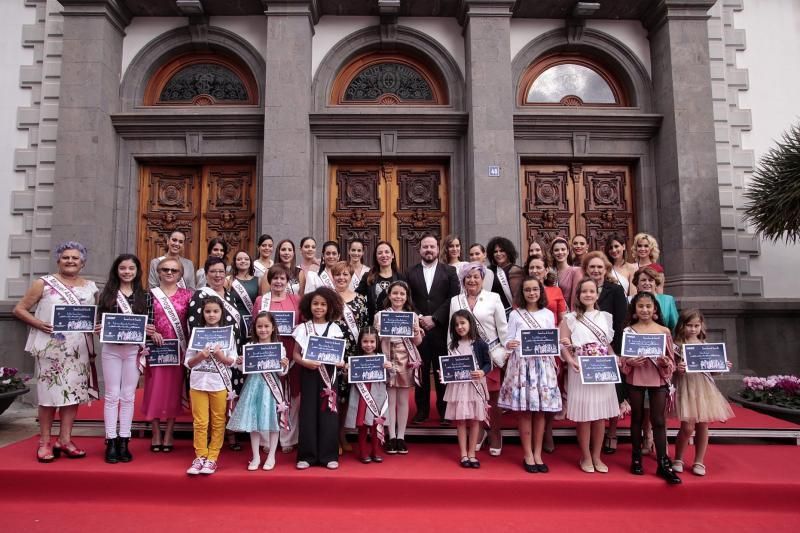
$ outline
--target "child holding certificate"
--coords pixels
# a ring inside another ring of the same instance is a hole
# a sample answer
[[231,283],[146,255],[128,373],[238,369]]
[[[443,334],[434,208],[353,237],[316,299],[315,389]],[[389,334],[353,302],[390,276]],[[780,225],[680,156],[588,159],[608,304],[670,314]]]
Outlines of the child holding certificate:
[[[274,468],[280,428],[279,413],[283,419],[284,424],[288,423],[288,412],[289,406],[284,396],[282,384],[274,372],[248,374],[239,400],[227,426],[228,430],[235,432],[249,432],[253,457],[246,468],[250,471],[257,470],[260,464],[260,448],[263,444],[268,451],[268,455],[262,469],[269,471]],[[277,324],[272,314],[261,310],[256,317],[252,329],[252,344],[280,343]],[[281,371],[278,375],[283,376],[287,373],[289,364],[285,349],[281,344]]]
[[[228,398],[233,392],[230,368],[236,363],[237,355],[235,341],[231,338],[228,349],[224,350],[217,346],[208,346],[202,350],[187,349],[185,364],[190,370],[190,398],[192,411],[194,436],[193,441],[196,457],[187,471],[189,475],[205,474],[210,475],[216,472],[218,458],[223,442]],[[197,327],[222,327],[223,311],[221,303],[215,298],[204,298],[200,304],[200,314]]]
[[304,317],[311,317],[308,321],[297,326],[292,334],[296,342],[293,357],[295,363],[301,366],[301,402],[299,420],[300,425],[299,429],[298,452],[296,468],[302,470],[316,464],[324,465],[329,469],[338,469],[338,423],[336,389],[337,368],[345,367],[343,361],[334,365],[323,364],[318,361],[308,360],[302,356],[308,347],[310,337],[315,336],[343,339],[344,335],[341,329],[334,322],[342,317],[344,303],[334,290],[326,287],[321,287],[303,296],[299,306],[300,312]]
[[[734,416],[732,409],[717,387],[711,374],[707,372],[686,373],[686,363],[682,356],[683,345],[705,343],[706,333],[704,318],[699,310],[693,309],[681,313],[676,329],[675,341],[678,348],[676,413],[682,424],[677,437],[673,470],[683,472],[683,456],[691,436],[695,432],[695,456],[691,473],[703,477],[706,473],[706,468],[703,462],[709,443],[708,423],[718,421],[724,422]],[[728,360],[728,369],[733,365]]]
[[[388,408],[388,396],[385,382],[358,383],[351,386],[347,414],[345,420],[345,427],[350,429],[358,427],[359,459],[364,465],[371,462],[380,463],[384,460],[380,455],[380,447],[384,439],[383,432],[385,421],[385,415]],[[371,326],[366,326],[360,330],[358,342],[358,355],[375,355],[379,340],[378,330]],[[388,370],[392,370],[392,363],[387,360],[383,366]],[[367,444],[368,433],[372,443],[371,454]]]
[[[404,439],[408,420],[410,389],[414,387],[419,378],[419,369],[422,360],[417,348],[422,342],[422,334],[416,313],[413,317],[413,337],[390,337],[384,336],[381,340],[381,350],[392,364],[392,372],[388,386],[389,402],[388,424],[389,428],[389,439],[386,444],[386,454],[408,454],[408,449]],[[387,295],[384,311],[397,312],[414,312],[409,286],[405,281],[393,281],[386,290]],[[381,313],[376,313],[374,321],[375,328],[380,332],[381,324]]]
[[665,353],[657,357],[622,357],[622,370],[625,375],[628,386],[631,409],[631,425],[632,453],[631,474],[643,475],[641,456],[642,424],[644,413],[644,397],[646,392],[649,397],[650,406],[649,410],[658,462],[657,474],[670,484],[680,484],[681,480],[674,471],[667,453],[667,439],[665,421],[667,398],[670,393],[672,375],[674,368],[673,345],[670,330],[663,325],[660,307],[653,293],[640,291],[632,300],[629,307],[626,332],[638,334],[662,334],[666,336]]
[[519,433],[524,454],[523,467],[529,473],[547,473],[549,469],[542,459],[542,452],[546,418],[544,414],[560,412],[562,408],[561,394],[558,385],[558,373],[554,357],[521,357],[522,329],[554,329],[556,325],[556,317],[548,306],[548,301],[544,286],[541,280],[534,277],[527,277],[522,284],[516,298],[517,308],[511,312],[508,322],[508,340],[505,348],[512,352],[507,367],[498,402],[499,407],[518,412]]
[[470,373],[471,381],[448,383],[444,397],[447,404],[445,418],[456,421],[457,432],[462,468],[480,468],[480,463],[475,456],[481,422],[488,422],[489,394],[485,377],[492,367],[488,344],[480,338],[474,317],[469,311],[461,309],[454,312],[450,320],[449,328],[451,339],[448,347],[450,355],[474,355],[476,369]]

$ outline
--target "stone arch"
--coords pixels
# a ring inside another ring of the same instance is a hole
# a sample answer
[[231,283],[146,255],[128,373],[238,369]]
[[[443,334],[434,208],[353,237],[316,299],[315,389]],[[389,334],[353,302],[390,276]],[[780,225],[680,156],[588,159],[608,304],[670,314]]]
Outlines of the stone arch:
[[551,30],[528,43],[515,57],[512,62],[512,74],[514,82],[514,94],[515,108],[521,108],[518,97],[520,86],[527,71],[538,59],[550,54],[561,52],[589,57],[603,64],[623,86],[630,100],[630,105],[644,112],[652,112],[652,85],[650,77],[645,67],[633,51],[620,41],[607,33],[589,28],[585,28],[580,39],[571,41],[567,37],[566,29]]
[[249,69],[257,85],[259,106],[263,108],[264,87],[266,72],[264,59],[252,45],[234,33],[219,27],[209,26],[206,40],[203,47],[193,40],[190,28],[186,26],[168,31],[156,37],[140,50],[131,62],[122,79],[120,90],[122,112],[130,111],[143,106],[145,93],[149,80],[160,68],[177,56],[193,52],[216,52],[235,57]]
[[[446,86],[448,104],[438,107],[445,109],[463,110],[465,105],[464,88],[465,84],[463,76],[454,58],[441,44],[422,32],[403,26],[397,26],[395,35],[388,41],[383,34],[380,26],[373,26],[356,31],[339,41],[324,57],[314,77],[312,84],[313,110],[317,112],[323,112],[330,107],[330,95],[337,77],[341,70],[359,55],[372,51],[379,51],[406,55],[424,60],[439,76]],[[407,108],[392,106],[392,112],[406,112]]]

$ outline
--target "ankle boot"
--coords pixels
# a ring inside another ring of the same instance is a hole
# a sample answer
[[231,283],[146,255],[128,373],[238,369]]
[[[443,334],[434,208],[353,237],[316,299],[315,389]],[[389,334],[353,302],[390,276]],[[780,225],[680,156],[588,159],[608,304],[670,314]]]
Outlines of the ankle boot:
[[658,459],[657,475],[665,480],[669,484],[673,485],[682,483],[680,478],[674,471],[669,457],[663,456]]
[[118,437],[118,457],[119,461],[126,463],[132,461],[132,455],[128,448],[129,438]]
[[632,455],[632,460],[630,470],[631,473],[635,475],[644,475],[642,464],[642,458],[641,453],[636,450],[635,449]]
[[117,438],[113,439],[106,439],[105,462],[112,464],[116,464],[119,460],[119,456],[117,444]]

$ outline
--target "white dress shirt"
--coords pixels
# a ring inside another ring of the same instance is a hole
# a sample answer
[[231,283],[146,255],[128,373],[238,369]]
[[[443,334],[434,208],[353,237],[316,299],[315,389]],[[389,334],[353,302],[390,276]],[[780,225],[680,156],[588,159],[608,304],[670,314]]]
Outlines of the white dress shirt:
[[428,266],[425,262],[421,262],[424,276],[427,292],[430,294],[431,289],[435,274],[436,268],[438,264],[438,260],[436,260]]

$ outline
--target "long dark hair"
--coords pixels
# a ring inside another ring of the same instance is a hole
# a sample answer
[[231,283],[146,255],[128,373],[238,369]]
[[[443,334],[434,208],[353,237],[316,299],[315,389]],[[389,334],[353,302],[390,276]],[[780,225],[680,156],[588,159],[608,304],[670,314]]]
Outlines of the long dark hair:
[[272,334],[269,340],[271,342],[280,342],[278,327],[277,323],[273,314],[267,311],[260,311],[254,318],[253,316],[251,331],[251,340],[254,344],[260,342],[256,330],[256,324],[259,318],[267,318],[273,326]]
[[519,287],[519,289],[515,295],[514,304],[519,308],[526,309],[527,305],[527,302],[524,296],[524,285],[529,281],[535,281],[540,289],[540,296],[536,303],[539,310],[546,308],[548,304],[548,300],[544,284],[537,277],[526,275]]
[[650,298],[654,305],[654,315],[652,321],[663,327],[667,327],[664,323],[660,305],[654,293],[648,292],[644,292],[640,292],[635,295],[628,306],[628,313],[626,321],[626,326],[631,326],[637,323],[638,319],[636,316],[636,305],[641,299]]
[[[225,325],[225,308],[221,299],[217,297],[207,297],[209,298],[204,298],[200,301],[199,306],[200,315],[196,327],[221,327]],[[203,310],[209,305],[215,305],[219,306],[222,312],[220,318],[220,320],[216,326],[207,326]]]
[[367,275],[367,285],[371,285],[375,283],[375,279],[380,273],[380,266],[377,260],[377,255],[378,247],[382,245],[388,246],[392,253],[391,269],[393,273],[398,273],[395,250],[390,242],[384,240],[380,240],[376,244],[373,250],[372,264],[370,270]]
[[[295,245],[291,239],[283,239],[275,246],[274,251],[274,265],[283,265],[282,261],[280,257],[280,250],[283,244],[289,243],[291,245],[293,253],[293,257],[288,269],[294,274],[297,264],[297,251]],[[287,274],[287,278],[289,277]]]
[[321,258],[319,270],[319,274],[325,271],[326,265],[324,256],[326,248],[333,246],[336,250],[341,260],[341,250],[338,242],[334,241],[326,241],[323,245],[321,249]]
[[451,340],[449,348],[454,351],[457,347],[460,339],[455,330],[455,320],[458,318],[464,318],[468,320],[469,324],[469,331],[467,337],[471,342],[475,342],[478,337],[477,324],[472,313],[464,309],[461,309],[454,312],[450,319],[449,327]]
[[406,292],[406,301],[403,306],[402,310],[406,312],[416,312],[413,302],[410,287],[404,280],[398,280],[391,283],[384,292],[385,298],[383,309],[388,309],[392,306],[389,297],[392,289],[397,286],[403,288]]
[[376,339],[376,349],[380,349],[380,336],[378,330],[373,326],[368,325],[361,328],[359,334],[357,344],[356,353],[359,355],[364,355],[361,345],[363,337],[367,335],[374,335]]
[[133,262],[136,268],[136,275],[132,281],[134,300],[132,307],[134,314],[147,314],[147,300],[146,293],[142,285],[142,272],[141,263],[136,255],[126,253],[118,256],[113,262],[109,272],[108,279],[99,298],[99,312],[111,312],[116,309],[117,300],[117,296],[121,283],[118,271],[119,265],[124,261],[128,260]]

